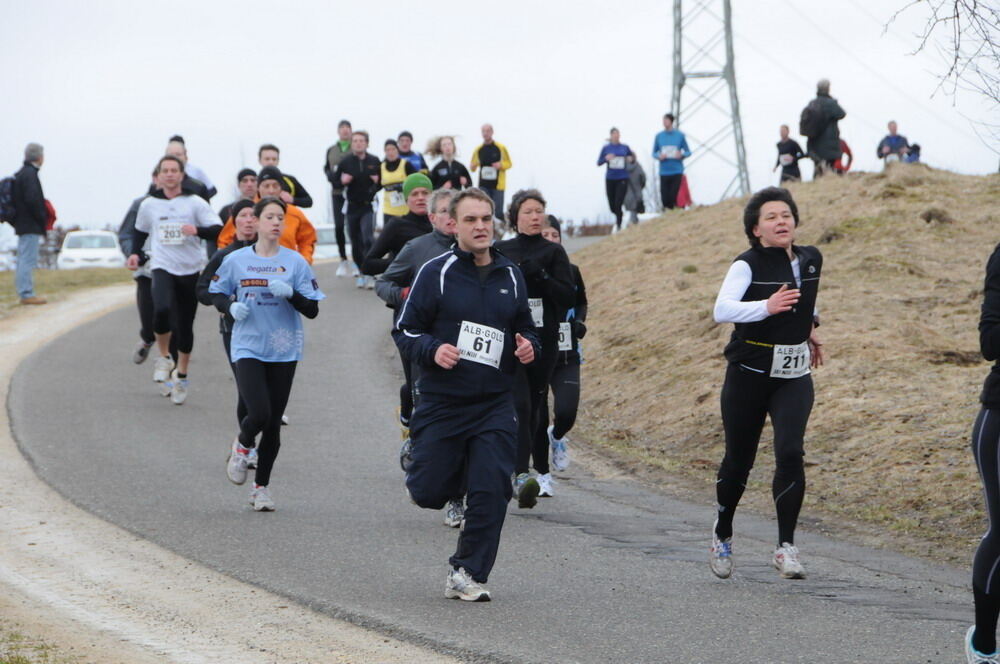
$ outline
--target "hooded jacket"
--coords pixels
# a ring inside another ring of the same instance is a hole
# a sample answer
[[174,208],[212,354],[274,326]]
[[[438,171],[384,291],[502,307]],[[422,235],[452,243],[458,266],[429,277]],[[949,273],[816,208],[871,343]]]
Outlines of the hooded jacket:
[[825,123],[824,129],[818,136],[808,138],[807,151],[811,158],[831,162],[840,158],[841,154],[839,127],[838,122],[846,116],[846,112],[841,108],[837,100],[826,94],[818,94],[816,99],[821,107]]

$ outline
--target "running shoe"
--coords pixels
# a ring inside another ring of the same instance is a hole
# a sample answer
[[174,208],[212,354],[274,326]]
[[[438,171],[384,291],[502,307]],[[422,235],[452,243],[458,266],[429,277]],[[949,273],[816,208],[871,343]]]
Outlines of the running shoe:
[[538,475],[537,480],[539,488],[539,497],[553,497],[555,493],[553,489],[555,482],[550,473]]
[[966,633],[965,640],[965,652],[967,660],[967,664],[1000,664],[1000,653],[996,652],[992,654],[982,654],[973,647],[972,640],[975,630],[975,625],[971,625]]
[[712,530],[712,538],[710,562],[710,566],[713,574],[720,578],[725,579],[731,576],[733,567],[732,554],[732,537],[727,538],[720,540],[716,533],[717,520],[713,525]]
[[560,472],[565,471],[570,466],[570,456],[567,449],[566,438],[556,439],[553,435],[554,426],[550,425],[547,430],[548,437],[550,442],[551,458],[553,469]]
[[249,450],[240,445],[238,437],[232,444],[227,464],[227,476],[230,481],[237,485],[241,485],[245,483],[247,476]]
[[479,602],[491,601],[491,593],[485,586],[474,581],[469,574],[464,568],[450,570],[447,580],[445,592],[445,597],[451,599],[459,599],[464,601]]
[[396,413],[401,431],[401,439],[405,441],[410,438],[409,420],[402,417],[401,412],[401,407],[396,407]]
[[402,444],[400,451],[400,464],[404,473],[408,473],[413,463],[412,452],[412,442],[410,438],[406,438]]
[[248,469],[256,469],[258,464],[258,451],[256,447],[252,447],[254,448],[249,448],[247,455],[247,465]]
[[281,423],[284,427],[285,426],[289,425],[290,421],[288,417],[286,417],[288,416],[283,414],[281,417]]
[[796,546],[786,542],[775,550],[773,558],[773,565],[779,572],[782,578],[791,579],[801,579],[805,578],[805,572],[803,567],[798,558],[799,552]]
[[372,276],[365,276],[365,287],[369,290],[374,290],[375,286],[375,278]]
[[175,367],[173,359],[170,357],[158,357],[154,363],[154,368],[153,381],[161,383],[166,382],[170,377],[171,373]]
[[461,524],[464,517],[465,507],[462,499],[448,501],[444,518],[444,525],[454,528],[458,528]]
[[355,277],[355,282],[356,288],[360,289],[364,289],[366,285],[366,278],[359,275]]
[[537,503],[540,487],[536,478],[527,473],[520,473],[514,480],[513,484],[514,494],[517,499],[519,508],[528,509],[533,508]]
[[361,276],[359,268],[356,263],[352,263],[351,266],[351,276],[355,278]]
[[346,260],[341,260],[336,271],[336,277],[340,277],[347,276],[349,272],[348,261]]
[[254,486],[251,491],[250,496],[250,501],[254,510],[259,512],[264,511],[275,511],[275,504],[271,497],[267,486]]
[[170,383],[171,387],[170,395],[172,403],[175,405],[182,405],[186,400],[188,388],[188,378],[179,379],[177,370],[174,370],[171,375],[171,379]]
[[148,344],[141,340],[136,345],[135,349],[132,356],[132,361],[136,364],[141,364],[148,358],[149,350],[152,344]]

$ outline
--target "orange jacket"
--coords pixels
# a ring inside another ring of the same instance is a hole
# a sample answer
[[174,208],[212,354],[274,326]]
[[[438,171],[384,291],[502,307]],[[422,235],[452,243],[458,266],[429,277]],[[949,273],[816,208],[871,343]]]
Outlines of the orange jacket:
[[[285,214],[285,225],[279,240],[280,245],[299,252],[312,265],[314,248],[317,240],[316,230],[303,212],[297,207],[293,205],[288,205]],[[217,239],[217,245],[220,250],[235,241],[235,225],[231,216],[225,224]]]

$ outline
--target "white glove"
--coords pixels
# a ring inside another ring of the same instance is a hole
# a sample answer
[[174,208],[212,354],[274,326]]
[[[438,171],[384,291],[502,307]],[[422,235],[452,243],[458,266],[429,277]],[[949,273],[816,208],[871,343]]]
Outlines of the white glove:
[[287,299],[293,295],[293,289],[291,285],[284,281],[276,279],[271,279],[269,282],[268,287],[270,291],[275,297]]
[[231,303],[229,307],[229,313],[235,321],[243,321],[250,315],[250,308],[247,304],[237,301]]

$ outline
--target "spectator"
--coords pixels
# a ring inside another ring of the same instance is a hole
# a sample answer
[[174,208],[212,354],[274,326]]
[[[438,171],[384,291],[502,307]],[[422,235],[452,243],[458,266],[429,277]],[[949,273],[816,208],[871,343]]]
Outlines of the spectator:
[[611,127],[609,142],[602,146],[597,162],[598,167],[606,166],[606,193],[610,209],[615,216],[616,221],[613,232],[617,232],[621,229],[623,214],[622,208],[628,188],[629,176],[626,166],[627,157],[634,156],[629,146],[620,142],[620,133],[617,128]]
[[664,209],[673,209],[677,204],[677,199],[684,173],[683,160],[692,154],[686,142],[686,138],[682,132],[674,128],[675,116],[667,112],[663,117],[664,130],[658,133],[654,140],[653,157],[659,160],[659,166],[661,201]]
[[36,143],[29,143],[24,150],[25,157],[23,166],[15,175],[13,190],[13,197],[15,212],[12,224],[18,237],[17,262],[15,277],[15,286],[22,305],[46,304],[47,300],[34,293],[33,270],[37,265],[40,244],[44,239],[48,214],[38,172],[44,161],[44,151],[42,146]]
[[184,179],[182,183],[182,188],[192,191],[207,202],[217,193],[217,189],[202,169],[188,162],[188,156],[184,139],[179,135],[174,135],[169,140],[167,145],[166,154],[181,160],[184,167]]
[[646,175],[642,166],[636,158],[634,153],[626,160],[626,169],[629,175],[628,186],[624,202],[625,209],[629,211],[630,215],[629,224],[638,224],[638,214],[645,213],[643,194],[646,184]]
[[889,133],[881,140],[877,147],[877,157],[885,160],[886,163],[899,161],[909,153],[909,145],[906,137],[898,134],[898,127],[895,121],[888,122],[888,129]]
[[[838,141],[843,155],[834,162],[833,167],[837,174],[842,175],[849,171],[853,163],[853,154],[849,146],[843,138]],[[844,161],[844,157],[846,157],[846,161]]]
[[780,182],[783,183],[789,181],[796,182],[801,180],[801,173],[798,165],[798,161],[806,156],[797,142],[789,137],[789,129],[788,125],[781,125],[779,131],[781,140],[777,144],[778,156],[774,167],[772,171],[777,169],[780,164],[782,169],[781,173]]
[[[313,200],[303,185],[299,182],[295,176],[282,172],[282,191],[280,198],[287,204],[292,204],[300,208],[310,208],[313,204]],[[274,144],[263,144],[258,150],[258,160],[261,167],[272,166],[278,169],[280,160],[280,150]]]
[[920,151],[921,149],[919,144],[915,143],[910,146],[909,151],[905,159],[906,163],[916,163],[920,161]]
[[803,111],[800,123],[800,133],[808,137],[807,146],[808,155],[815,163],[815,176],[822,176],[833,171],[833,165],[841,156],[839,133],[839,120],[845,117],[846,113],[835,99],[830,96],[830,81],[822,78],[817,85],[817,97],[811,101]]

